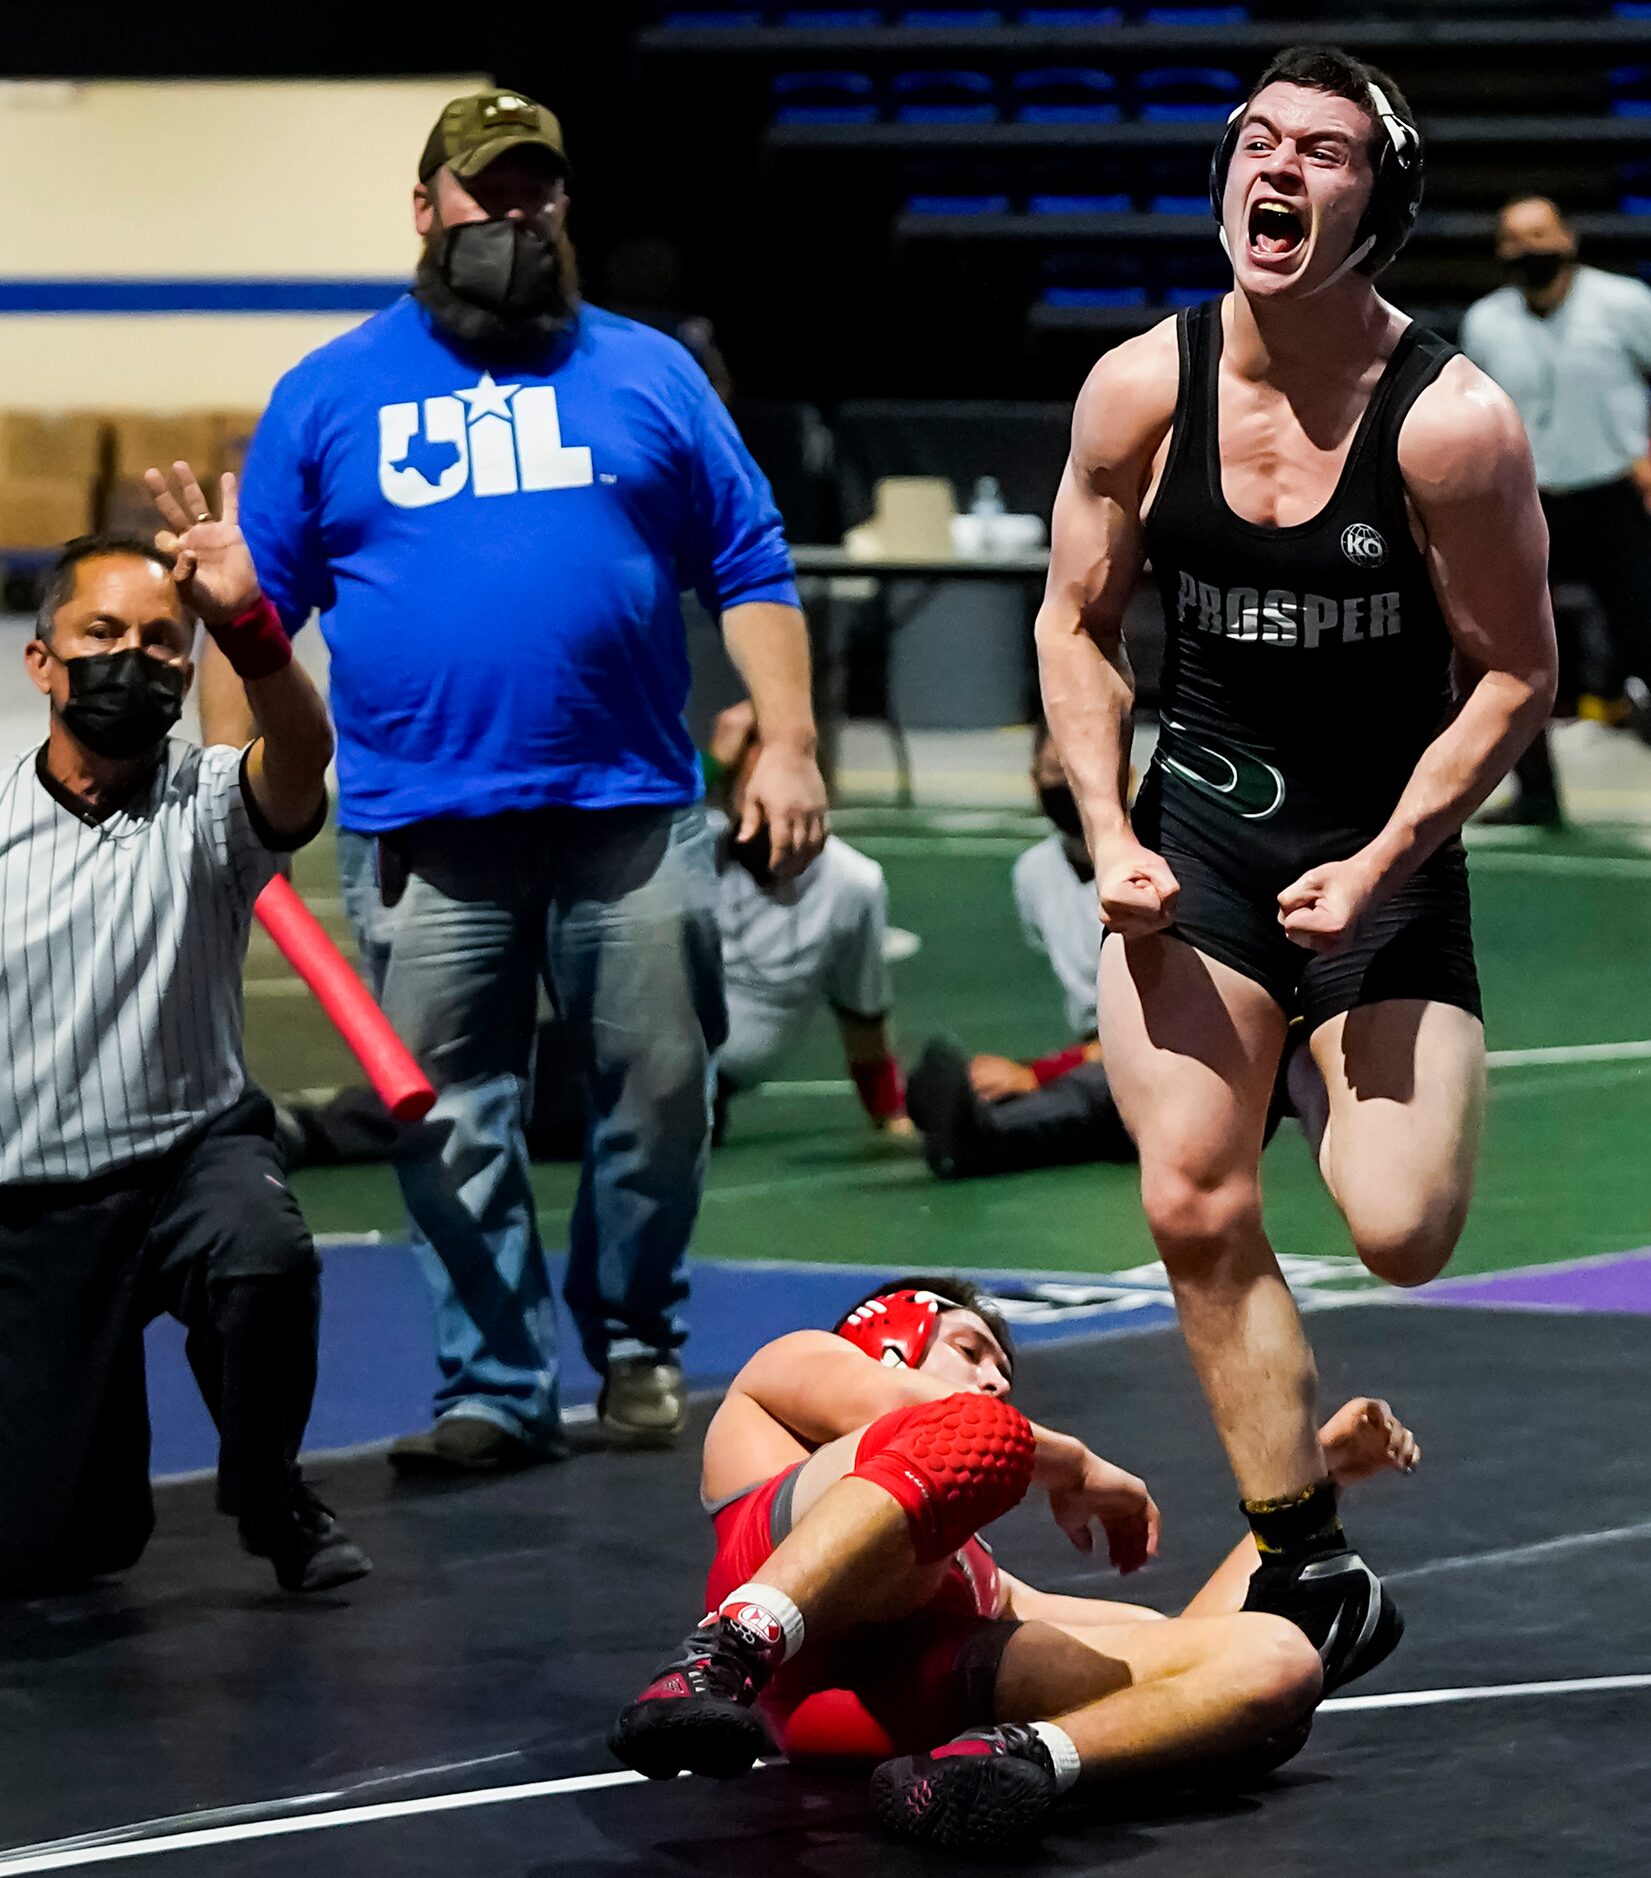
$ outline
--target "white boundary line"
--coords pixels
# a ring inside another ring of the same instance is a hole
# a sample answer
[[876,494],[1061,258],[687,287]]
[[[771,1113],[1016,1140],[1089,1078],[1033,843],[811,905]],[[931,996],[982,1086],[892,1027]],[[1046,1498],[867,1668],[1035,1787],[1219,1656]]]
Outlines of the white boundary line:
[[[1651,1689],[1651,1674],[1624,1675],[1400,1692],[1348,1698],[1332,1698],[1321,1703],[1319,1712],[1355,1712],[1438,1706],[1473,1701],[1566,1694],[1602,1693]],[[0,1861],[0,1873],[10,1869]]]
[[[0,1857],[0,1877],[75,1869],[159,1854],[203,1850],[220,1846],[621,1787],[641,1783],[643,1777],[626,1769],[310,1813],[89,1844],[84,1838],[22,1847]],[[1490,1700],[1651,1690],[1651,1673],[1423,1690],[1326,1700],[1319,1712],[1352,1713],[1450,1705]]]
[[1517,1546],[1449,1556],[1410,1568],[1384,1574],[1384,1582],[1407,1582],[1462,1570],[1516,1564],[1597,1546],[1651,1539],[1651,1519],[1628,1525],[1567,1535]]

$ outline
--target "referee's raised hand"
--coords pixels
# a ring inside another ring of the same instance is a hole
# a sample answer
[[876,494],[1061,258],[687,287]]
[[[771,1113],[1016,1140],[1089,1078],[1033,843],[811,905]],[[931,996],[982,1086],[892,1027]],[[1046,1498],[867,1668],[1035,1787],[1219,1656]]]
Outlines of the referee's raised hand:
[[156,545],[176,557],[174,577],[183,599],[209,629],[233,621],[258,603],[261,591],[254,563],[238,522],[238,496],[235,476],[227,471],[220,480],[221,518],[215,519],[191,465],[181,460],[172,463],[170,475],[152,467],[143,478],[167,527],[156,536]]

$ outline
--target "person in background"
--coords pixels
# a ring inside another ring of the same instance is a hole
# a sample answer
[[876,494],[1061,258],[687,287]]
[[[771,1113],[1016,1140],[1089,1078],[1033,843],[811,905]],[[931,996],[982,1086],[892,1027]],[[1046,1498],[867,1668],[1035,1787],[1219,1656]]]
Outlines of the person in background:
[[[1510,280],[1467,310],[1459,337],[1464,352],[1513,399],[1530,439],[1550,539],[1549,584],[1578,583],[1592,590],[1604,615],[1614,668],[1607,689],[1614,692],[1626,678],[1644,717],[1645,685],[1651,678],[1651,534],[1647,375],[1651,373],[1651,285],[1579,263],[1577,234],[1554,202],[1541,195],[1510,200],[1497,219],[1496,252]],[[1480,817],[1483,821],[1555,827],[1563,815],[1546,732],[1517,764],[1518,794],[1511,804]],[[1573,708],[1580,684],[1576,648],[1562,639],[1559,696]]]
[[498,1471],[564,1455],[551,1295],[522,1125],[541,983],[564,1024],[591,1103],[582,1179],[571,1222],[565,1299],[588,1361],[603,1379],[598,1416],[611,1443],[668,1446],[687,1416],[680,1363],[687,1248],[699,1206],[709,1133],[710,1063],[725,1034],[713,858],[695,752],[683,718],[689,671],[679,594],[692,586],[717,616],[762,728],[762,751],[745,788],[748,818],[767,829],[777,871],[806,866],[825,842],[825,794],[814,753],[807,639],[780,520],[763,480],[703,372],[674,339],[583,303],[567,229],[569,161],[556,117],[518,92],[491,91],[455,98],[441,113],[418,164],[412,214],[422,248],[410,293],[299,363],[276,387],[247,456],[244,521],[265,588],[290,633],[318,609],[331,656],[345,895],[366,959],[381,962],[384,1009],[439,1090],[424,1139],[438,1149],[396,1161],[433,1296],[440,1377],[433,1427],[394,1443],[390,1462],[405,1471]]
[[[237,523],[234,477],[225,475],[218,521],[187,464],[176,464],[177,490],[155,470],[148,477],[168,527],[158,546],[113,534],[71,541],[49,576],[24,668],[50,709],[47,739],[0,772],[0,1343],[0,1594],[58,1593],[135,1564],[154,1529],[143,1329],[164,1312],[187,1326],[187,1358],[219,1434],[217,1504],[288,1592],[320,1592],[365,1575],[370,1564],[302,1478],[297,1458],[316,1383],[320,1298],[316,1248],[274,1154],[271,1104],[249,1080],[242,1055],[242,974],[255,899],[287,854],[323,826],[332,739],[325,707],[264,598]],[[206,749],[170,738],[191,683],[197,619],[246,683],[264,729],[244,750]]]
[[732,1101],[773,1076],[823,1006],[832,1011],[858,1095],[874,1127],[896,1137],[911,1136],[901,1075],[892,1052],[888,1016],[894,998],[886,954],[887,886],[879,864],[834,835],[807,868],[787,880],[777,875],[766,830],[751,809],[750,786],[761,760],[762,742],[752,705],[743,701],[718,715],[704,767],[719,810],[712,813],[718,881],[718,914],[729,1017],[728,1035],[717,1057],[716,1140],[723,1139]]
[[1060,988],[1071,1044],[1030,1062],[989,1054],[966,1055],[948,1040],[928,1043],[908,1082],[908,1107],[932,1171],[941,1178],[954,1179],[1097,1161],[1132,1161],[1134,1146],[1117,1113],[1098,1048],[1096,990],[1101,928],[1094,876],[1073,794],[1046,725],[1040,721],[1034,731],[1031,780],[1052,832],[1017,858],[1012,875],[1015,904],[1027,944],[1046,959]]

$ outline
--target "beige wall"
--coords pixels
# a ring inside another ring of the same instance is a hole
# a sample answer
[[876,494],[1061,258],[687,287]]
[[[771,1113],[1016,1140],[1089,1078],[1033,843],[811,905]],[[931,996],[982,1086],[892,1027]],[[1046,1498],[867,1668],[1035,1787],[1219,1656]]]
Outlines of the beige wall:
[[[0,281],[157,278],[404,279],[415,255],[408,203],[418,155],[444,101],[487,81],[456,75],[407,81],[347,81],[0,84]],[[356,323],[360,315],[206,314],[116,316],[0,314],[0,407],[257,406],[281,372],[313,346]]]

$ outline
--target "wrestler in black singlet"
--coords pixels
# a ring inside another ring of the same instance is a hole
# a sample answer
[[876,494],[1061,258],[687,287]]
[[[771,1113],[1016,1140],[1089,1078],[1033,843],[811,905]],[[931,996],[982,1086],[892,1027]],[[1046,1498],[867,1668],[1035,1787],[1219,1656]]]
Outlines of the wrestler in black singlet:
[[1412,324],[1400,338],[1359,425],[1334,492],[1316,518],[1288,527],[1255,525],[1235,515],[1222,494],[1217,414],[1222,304],[1215,300],[1179,315],[1180,386],[1167,463],[1143,526],[1147,548],[1162,595],[1167,629],[1160,740],[1132,818],[1138,838],[1168,861],[1180,885],[1173,932],[1257,982],[1310,1031],[1339,1012],[1385,999],[1431,999],[1480,1014],[1464,849],[1454,837],[1356,926],[1350,948],[1333,958],[1314,954],[1289,940],[1278,921],[1277,895],[1311,867],[1351,857],[1386,825],[1421,756],[1453,710],[1451,638],[1409,523],[1396,445],[1406,415],[1455,350]]

